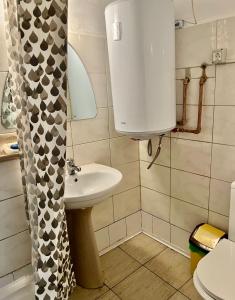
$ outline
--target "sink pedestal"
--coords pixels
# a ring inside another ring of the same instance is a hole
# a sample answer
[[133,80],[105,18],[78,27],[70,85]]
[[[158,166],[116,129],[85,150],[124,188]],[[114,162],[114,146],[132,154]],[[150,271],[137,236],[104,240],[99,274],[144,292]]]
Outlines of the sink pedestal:
[[68,231],[71,248],[72,261],[73,263],[76,280],[78,285],[85,288],[98,288],[103,286],[103,277],[95,236],[92,224],[91,214],[92,208],[87,208],[85,209],[80,209],[68,210],[66,211],[68,227]]

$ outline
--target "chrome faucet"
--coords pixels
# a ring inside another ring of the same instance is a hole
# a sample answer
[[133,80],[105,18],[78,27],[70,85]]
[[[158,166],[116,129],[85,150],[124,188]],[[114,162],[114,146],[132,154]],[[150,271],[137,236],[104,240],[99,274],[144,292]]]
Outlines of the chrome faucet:
[[67,162],[67,170],[69,175],[74,175],[77,173],[75,172],[79,172],[81,171],[81,167],[76,166],[74,160],[72,159],[68,159]]

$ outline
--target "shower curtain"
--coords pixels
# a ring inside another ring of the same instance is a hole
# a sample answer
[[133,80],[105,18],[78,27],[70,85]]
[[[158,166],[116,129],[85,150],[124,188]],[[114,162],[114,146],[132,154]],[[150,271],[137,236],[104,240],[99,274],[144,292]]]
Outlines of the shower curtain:
[[32,262],[34,270],[35,288],[35,299],[51,299],[66,300],[75,284],[74,275],[72,269],[63,198],[64,194],[64,182],[66,147],[66,114],[67,106],[66,102],[67,84],[66,76],[67,54],[67,0],[4,0],[6,28],[6,33],[8,48],[9,71],[11,75],[11,86],[12,96],[18,112],[17,123],[17,132],[20,149],[20,159],[25,197],[26,208],[32,243]]

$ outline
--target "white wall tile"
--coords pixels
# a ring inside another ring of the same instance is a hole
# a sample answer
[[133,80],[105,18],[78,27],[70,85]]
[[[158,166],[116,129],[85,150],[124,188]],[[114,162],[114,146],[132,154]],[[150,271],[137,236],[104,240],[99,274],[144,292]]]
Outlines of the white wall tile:
[[171,172],[171,195],[174,197],[204,208],[208,208],[209,196],[209,190],[210,180],[209,178],[177,170],[172,169]]
[[178,68],[194,66],[200,66],[203,62],[208,63],[212,63],[212,50],[216,48],[216,23],[205,24],[186,28],[183,30],[176,30],[176,67]]
[[141,199],[142,207],[143,211],[144,211],[153,215],[166,221],[169,221],[170,215],[170,197],[152,190],[142,187],[141,190]]
[[139,160],[139,146],[138,142],[132,140],[128,137],[117,137],[119,138],[114,138],[110,140],[111,156],[111,160],[112,166],[122,165],[123,164]]
[[92,214],[92,218],[95,231],[96,230],[101,229],[99,228],[105,227],[113,222],[113,207],[112,198],[108,198],[93,207]]
[[235,68],[235,64],[226,64],[224,65],[220,65],[216,67],[216,85],[215,104],[218,105],[235,105],[235,91],[234,86]]
[[113,198],[114,212],[114,219],[115,221],[123,218],[136,212],[140,210],[140,187],[135,188],[127,191],[117,195],[116,194]]
[[[13,160],[11,161],[1,162],[0,175],[0,192],[1,190],[0,196],[0,200],[2,200],[22,194],[22,190],[21,173],[20,169],[19,160]],[[8,179],[10,178],[11,180]]]
[[126,218],[127,232],[127,236],[129,237],[134,235],[142,231],[141,222],[141,212],[139,211],[131,215]]
[[25,206],[24,200],[24,196],[19,196],[14,198],[13,198],[0,202],[0,240],[25,230],[29,227],[26,221]]
[[[164,137],[162,141],[162,145],[161,152],[156,162],[156,164],[157,164],[170,167],[170,138],[166,137]],[[153,151],[152,156],[149,156],[147,151],[147,147],[148,141],[142,141],[139,143],[140,159],[141,160],[150,162],[152,161],[157,149],[159,142],[159,137],[157,137],[152,139],[152,149]]]
[[110,225],[109,228],[110,243],[111,245],[126,237],[126,224],[125,219],[124,219]]
[[230,201],[231,188],[231,184],[226,182],[214,179],[211,179],[210,188],[210,194],[209,209],[213,211],[221,214],[227,216],[229,216]]
[[109,247],[110,243],[109,245],[109,234],[108,227],[106,227],[102,229],[95,232],[96,241],[97,243],[98,251],[100,251],[104,250],[104,249]]
[[190,233],[180,228],[173,226],[171,226],[171,242],[175,247],[184,252],[188,254],[189,254],[189,241]]
[[158,218],[154,217],[153,218],[153,235],[157,238],[165,242],[170,243],[170,225],[169,223],[162,220]]
[[5,30],[4,25],[2,22],[0,25],[0,45],[1,49],[0,62],[0,71],[8,71],[8,66],[7,49],[6,43]]
[[115,130],[114,118],[114,114],[113,109],[112,107],[109,107],[109,130],[110,138],[113,138],[118,137],[123,135]]
[[4,276],[4,275],[12,272],[15,270],[20,268],[25,265],[30,263],[31,259],[31,252],[30,237],[28,232],[26,231],[10,238],[4,240],[0,242],[0,257],[5,259],[0,259],[0,276]]
[[153,224],[152,215],[149,214],[143,211],[141,212],[142,216],[142,228],[143,232],[147,233],[151,235],[153,231]]
[[78,165],[82,165],[92,163],[97,163],[106,165],[110,165],[110,154],[109,141],[108,139],[106,140],[99,141],[83,144],[77,145],[73,147],[74,151],[74,159],[76,164]]
[[172,156],[171,167],[174,168],[190,172],[195,173],[206,176],[210,176],[211,152],[211,144],[202,142],[185,140],[179,139],[172,139],[171,143],[172,147]]
[[211,211],[209,213],[209,222],[208,220],[209,224],[210,224],[220,229],[226,231],[224,232],[228,232],[229,222],[229,218],[225,216],[215,213]]
[[215,143],[231,145],[235,145],[235,117],[234,119],[235,111],[235,106],[216,106],[215,109],[214,119],[214,123],[213,142]]
[[118,166],[115,168],[117,169],[122,173],[123,177],[123,178],[120,184],[115,190],[114,194],[120,193],[122,192],[138,186],[140,185],[139,163],[140,162],[133,162],[131,163],[130,163]]
[[216,178],[214,179],[219,179],[231,182],[235,180],[235,147],[231,146],[227,146],[223,145],[213,144],[212,155],[212,164],[211,177]]
[[176,199],[172,198],[171,201],[171,223],[187,231],[191,232],[195,227],[197,225],[201,223],[206,223],[207,221],[208,216],[208,212],[207,210]]
[[101,140],[110,138],[109,137],[108,124],[108,109],[106,108],[99,108],[98,112],[96,117],[92,119],[77,121],[72,121],[71,124],[72,131],[73,145]]
[[235,19],[233,16],[232,18],[222,19],[224,20],[219,20],[217,23],[217,48],[226,48],[227,50],[227,62],[234,62],[235,60],[235,43],[234,39],[235,31]]
[[149,164],[145,162],[141,161],[140,163],[141,179],[141,185],[143,186],[168,195],[170,194],[170,168],[165,167],[157,165],[154,164],[149,170],[147,168]]

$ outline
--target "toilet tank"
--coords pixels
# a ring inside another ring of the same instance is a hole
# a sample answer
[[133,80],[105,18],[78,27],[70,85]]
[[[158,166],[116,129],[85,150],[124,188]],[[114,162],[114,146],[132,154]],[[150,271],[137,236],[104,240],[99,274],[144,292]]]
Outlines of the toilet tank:
[[119,0],[108,5],[105,10],[106,27],[112,91],[114,115],[115,127],[118,132],[125,134],[138,139],[147,139],[152,137],[152,135],[158,135],[166,133],[176,127],[175,78],[175,34],[173,1],[169,0]]

